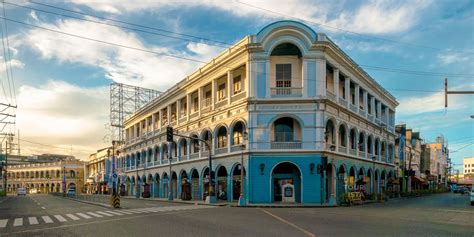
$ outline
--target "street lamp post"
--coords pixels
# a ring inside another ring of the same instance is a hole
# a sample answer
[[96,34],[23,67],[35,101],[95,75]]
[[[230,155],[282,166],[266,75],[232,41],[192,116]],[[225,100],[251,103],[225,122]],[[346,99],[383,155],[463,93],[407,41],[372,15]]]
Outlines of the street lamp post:
[[248,133],[244,131],[243,134],[243,140],[241,145],[242,149],[241,154],[241,168],[240,192],[239,202],[238,205],[240,206],[244,206],[246,205],[246,201],[244,195],[244,165],[243,154],[246,147],[246,145],[245,143],[248,139]]

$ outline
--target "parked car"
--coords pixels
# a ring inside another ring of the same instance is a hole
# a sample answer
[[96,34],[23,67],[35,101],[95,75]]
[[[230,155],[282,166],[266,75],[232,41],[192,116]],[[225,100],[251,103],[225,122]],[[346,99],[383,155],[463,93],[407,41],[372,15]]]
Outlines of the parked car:
[[66,196],[75,196],[76,194],[76,189],[74,188],[70,188],[68,189],[66,194],[68,195]]
[[470,193],[470,202],[471,206],[474,206],[474,188],[473,188]]
[[22,196],[20,195],[26,196],[27,194],[26,189],[24,188],[17,188],[17,196]]
[[463,195],[465,194],[469,194],[470,193],[470,189],[467,187],[462,187],[459,192],[460,193]]

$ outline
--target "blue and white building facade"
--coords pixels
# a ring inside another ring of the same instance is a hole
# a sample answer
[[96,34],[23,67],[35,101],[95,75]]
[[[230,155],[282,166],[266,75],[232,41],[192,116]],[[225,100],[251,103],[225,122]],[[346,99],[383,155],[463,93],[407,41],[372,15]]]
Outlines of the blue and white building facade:
[[[340,203],[345,192],[360,189],[367,193],[382,192],[394,177],[394,147],[395,141],[394,120],[397,101],[324,34],[318,33],[302,23],[291,21],[280,21],[267,26],[255,35],[247,36],[186,78],[162,94],[155,100],[128,118],[125,124],[126,143],[121,148],[119,161],[122,174],[121,180],[129,196],[143,191],[145,184],[150,188],[151,196],[166,198],[171,187],[174,197],[179,198],[182,191],[182,183],[189,182],[192,199],[202,200],[207,193],[209,182],[208,155],[211,151],[216,191],[228,201],[236,201],[240,195],[242,160],[244,175],[244,195],[248,203],[278,203],[285,201],[282,186],[288,184],[294,185],[294,202],[311,205],[334,205]],[[211,141],[212,147],[210,152],[201,142],[176,136],[173,143],[166,142],[166,126],[172,126],[176,133]]]

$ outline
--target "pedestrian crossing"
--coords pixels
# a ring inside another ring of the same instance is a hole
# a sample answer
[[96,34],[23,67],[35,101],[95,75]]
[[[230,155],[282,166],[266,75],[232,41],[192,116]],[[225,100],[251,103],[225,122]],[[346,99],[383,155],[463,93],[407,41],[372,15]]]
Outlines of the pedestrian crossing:
[[0,219],[0,230],[8,227],[15,228],[31,225],[42,225],[58,223],[64,223],[77,221],[84,220],[92,220],[96,218],[121,217],[129,215],[136,215],[153,213],[186,210],[200,209],[207,208],[213,208],[213,206],[193,205],[187,205],[185,206],[172,206],[158,207],[144,208],[113,210],[94,211],[88,212],[84,212],[61,214],[36,216],[24,217],[20,217],[9,219]]

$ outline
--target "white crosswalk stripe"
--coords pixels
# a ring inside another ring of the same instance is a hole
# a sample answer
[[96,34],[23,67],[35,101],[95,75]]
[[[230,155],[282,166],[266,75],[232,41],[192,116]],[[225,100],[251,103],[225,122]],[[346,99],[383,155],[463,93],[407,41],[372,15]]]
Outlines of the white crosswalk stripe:
[[113,216],[113,215],[102,211],[99,211],[95,212],[106,216]]
[[93,212],[88,212],[86,213],[92,216],[100,218],[103,217],[103,216]]
[[66,219],[60,215],[54,215],[54,216],[58,221],[63,222],[67,222],[67,219]]
[[81,219],[76,216],[72,214],[66,214],[66,216],[70,218],[75,221],[76,220],[78,220]]
[[53,223],[53,220],[48,216],[42,216],[43,221],[46,223]]
[[4,219],[0,220],[0,228],[5,228],[9,220],[7,219]]
[[14,221],[13,225],[14,227],[18,226],[22,226],[23,224],[23,218],[15,218]]
[[93,217],[87,215],[83,213],[76,213],[76,215],[80,216],[86,219],[89,219]]
[[35,217],[28,217],[28,218],[30,225],[34,225],[39,224],[37,218]]
[[114,215],[118,215],[119,216],[124,215],[124,214],[112,211],[106,211],[106,212]]
[[118,212],[124,214],[134,214],[132,212],[121,210],[115,210],[115,212]]

